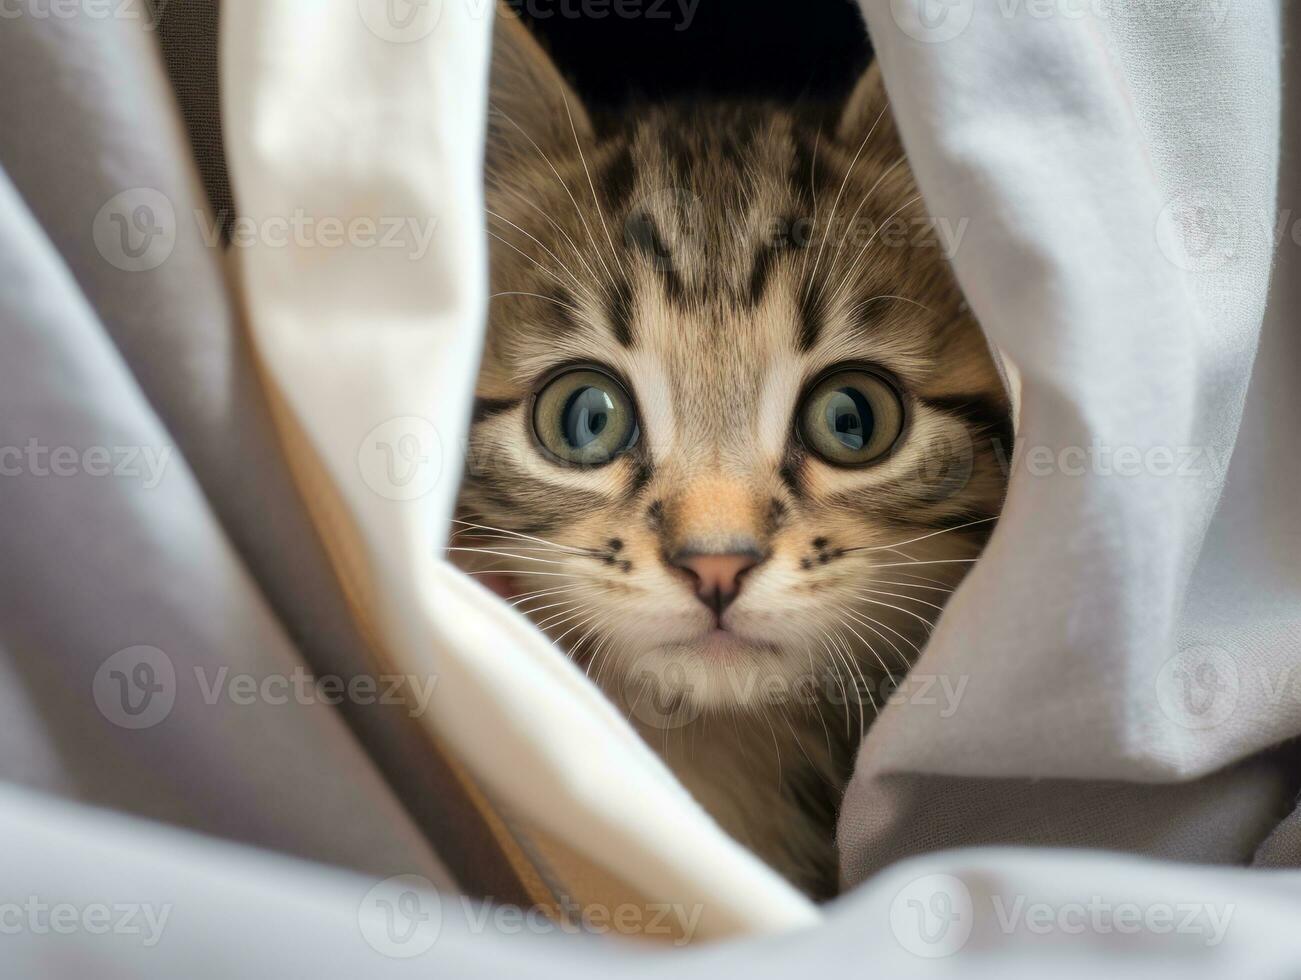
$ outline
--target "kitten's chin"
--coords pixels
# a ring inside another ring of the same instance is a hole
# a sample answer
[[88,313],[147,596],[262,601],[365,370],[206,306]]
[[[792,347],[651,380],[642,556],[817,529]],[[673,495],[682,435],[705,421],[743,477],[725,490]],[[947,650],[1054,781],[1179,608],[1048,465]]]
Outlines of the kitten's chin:
[[771,654],[774,648],[769,644],[757,644],[742,637],[732,631],[716,628],[711,630],[695,643],[681,645],[685,652],[693,652],[707,662],[713,662],[723,664],[741,664],[745,658],[752,657],[758,654]]
[[789,693],[795,678],[781,650],[769,643],[750,640],[729,630],[712,629],[692,641],[671,643],[649,650],[635,658],[623,675],[621,699],[638,719],[655,727],[677,727],[710,710],[756,710]]

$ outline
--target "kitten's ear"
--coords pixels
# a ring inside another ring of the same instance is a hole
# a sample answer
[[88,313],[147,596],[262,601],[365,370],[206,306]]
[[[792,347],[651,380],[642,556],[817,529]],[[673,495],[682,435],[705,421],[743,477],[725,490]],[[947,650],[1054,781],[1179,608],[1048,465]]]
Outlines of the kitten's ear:
[[837,128],[837,137],[840,142],[857,147],[871,132],[873,145],[897,146],[898,138],[878,62],[874,60],[857,83],[846,101]]
[[494,23],[489,98],[486,166],[490,175],[517,159],[530,159],[537,163],[539,150],[549,157],[575,152],[576,140],[591,139],[592,129],[587,113],[577,97],[539,43],[505,2],[497,2]]

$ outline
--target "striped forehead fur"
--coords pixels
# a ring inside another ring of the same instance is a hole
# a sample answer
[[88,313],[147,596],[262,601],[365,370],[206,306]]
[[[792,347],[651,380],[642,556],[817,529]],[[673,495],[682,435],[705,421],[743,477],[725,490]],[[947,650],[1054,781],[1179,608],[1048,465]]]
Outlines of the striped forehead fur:
[[[804,350],[870,333],[875,344],[894,346],[905,370],[909,359],[926,355],[935,340],[935,321],[958,317],[958,297],[940,257],[880,244],[881,236],[925,227],[924,211],[889,124],[858,145],[838,139],[827,124],[802,123],[774,106],[658,106],[596,139],[574,136],[568,146],[539,147],[532,164],[492,178],[489,193],[495,264],[510,268],[514,295],[498,297],[493,310],[501,341],[527,373],[532,350],[551,351],[557,343],[575,349],[610,341],[631,348],[654,322],[690,313],[700,324],[696,334],[706,343],[746,341],[736,316],[776,305],[786,335],[759,335],[759,342]],[[901,284],[927,299],[931,323],[900,307]]]

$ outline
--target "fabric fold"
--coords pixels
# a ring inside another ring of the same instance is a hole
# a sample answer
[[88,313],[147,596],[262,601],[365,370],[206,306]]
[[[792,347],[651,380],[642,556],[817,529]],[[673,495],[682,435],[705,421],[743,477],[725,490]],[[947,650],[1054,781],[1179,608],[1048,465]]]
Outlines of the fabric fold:
[[[1265,697],[1256,675],[1277,681],[1300,656],[1301,590],[1280,590],[1269,541],[1284,528],[1296,535],[1296,515],[1249,491],[1254,472],[1287,481],[1293,463],[1247,449],[1238,434],[1252,378],[1274,253],[1273,223],[1280,141],[1281,9],[1267,2],[1218,6],[1168,2],[1033,12],[1027,4],[951,3],[936,17],[915,2],[864,8],[905,144],[930,211],[968,229],[953,261],[960,283],[992,341],[1016,366],[1021,388],[1020,422],[1004,514],[984,556],[949,604],[915,670],[965,684],[961,706],[944,717],[934,705],[890,705],[867,736],[842,812],[840,834],[847,882],[859,881],[920,839],[938,847],[981,843],[1018,830],[977,817],[943,831],[934,815],[1022,780],[1023,831],[1045,843],[1134,847],[1137,828],[1162,814],[1174,827],[1196,813],[1208,829],[1187,860],[1243,860],[1242,841],[1227,842],[1211,828],[1233,818],[1261,828],[1289,802],[1297,784],[1278,753],[1231,776],[1221,771],[1301,731],[1301,704]],[[1113,804],[1087,835],[1062,826],[1045,841],[1036,829],[1069,779],[1108,785]],[[1277,393],[1256,412],[1296,424],[1301,406]],[[1241,812],[1246,771],[1259,772],[1255,818]],[[1261,375],[1296,371],[1296,363],[1264,364]],[[1251,589],[1277,597],[1266,613]],[[1174,819],[1166,808],[1182,798],[1189,809]],[[1186,792],[1145,785],[1188,782]],[[1267,424],[1252,416],[1245,438]]]
[[[582,903],[584,887],[612,874],[636,901],[698,901],[704,910],[701,937],[787,928],[817,921],[813,905],[718,829],[596,688],[526,620],[439,558],[454,504],[483,328],[486,288],[481,169],[491,5],[412,5],[403,16],[383,1],[228,0],[222,14],[225,128],[234,197],[242,220],[264,229],[299,213],[317,229],[336,228],[330,244],[309,233],[278,249],[259,236],[237,253],[251,326],[295,472],[360,624],[387,670],[439,678],[424,721],[549,862],[567,895]],[[366,247],[356,235],[378,225],[395,229],[397,248]],[[554,868],[566,854],[580,865]]]

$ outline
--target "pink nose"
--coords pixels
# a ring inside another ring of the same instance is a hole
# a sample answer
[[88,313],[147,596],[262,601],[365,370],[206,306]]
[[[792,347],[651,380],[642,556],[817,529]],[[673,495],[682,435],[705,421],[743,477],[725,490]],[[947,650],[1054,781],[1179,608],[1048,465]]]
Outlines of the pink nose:
[[688,554],[673,560],[673,564],[691,573],[695,578],[698,598],[719,615],[739,593],[741,575],[761,561],[758,555],[750,553],[731,554]]

